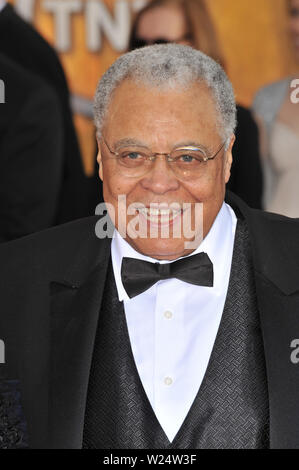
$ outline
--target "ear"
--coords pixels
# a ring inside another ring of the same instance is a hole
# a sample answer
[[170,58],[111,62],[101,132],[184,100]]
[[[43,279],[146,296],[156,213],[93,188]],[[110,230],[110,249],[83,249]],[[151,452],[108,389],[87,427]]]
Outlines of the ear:
[[230,141],[229,146],[225,153],[224,172],[225,184],[229,181],[231,173],[231,166],[233,161],[232,150],[235,141],[235,137],[234,133],[231,137]]
[[97,136],[98,152],[97,157],[97,161],[99,165],[99,176],[102,181],[103,181],[103,172],[102,157],[100,144],[100,140]]

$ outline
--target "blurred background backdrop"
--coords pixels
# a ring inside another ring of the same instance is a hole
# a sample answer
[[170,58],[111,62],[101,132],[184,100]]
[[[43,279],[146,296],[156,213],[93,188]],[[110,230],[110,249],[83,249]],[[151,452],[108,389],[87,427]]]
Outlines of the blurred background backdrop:
[[[114,60],[127,49],[131,25],[135,15],[147,2],[140,0],[10,0],[19,13],[36,27],[39,32],[55,47],[63,64],[72,94],[88,99],[92,99],[96,85],[101,75]],[[287,5],[285,0],[207,0],[207,5],[212,16],[221,45],[227,72],[234,86],[238,102],[249,107],[256,92],[261,86],[292,74],[297,70],[293,52],[287,30]],[[86,175],[91,175],[94,169],[95,142],[92,118],[76,113],[75,120]],[[83,100],[81,108],[85,108]]]

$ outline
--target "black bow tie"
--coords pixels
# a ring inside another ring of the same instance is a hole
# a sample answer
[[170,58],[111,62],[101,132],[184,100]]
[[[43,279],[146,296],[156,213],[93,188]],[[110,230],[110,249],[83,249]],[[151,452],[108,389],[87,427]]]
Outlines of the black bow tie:
[[195,255],[180,259],[174,262],[165,264],[153,263],[133,258],[124,257],[122,260],[121,271],[122,282],[129,297],[131,298],[147,290],[160,280],[175,278],[195,285],[209,287],[213,287],[213,265],[207,254],[203,252]]

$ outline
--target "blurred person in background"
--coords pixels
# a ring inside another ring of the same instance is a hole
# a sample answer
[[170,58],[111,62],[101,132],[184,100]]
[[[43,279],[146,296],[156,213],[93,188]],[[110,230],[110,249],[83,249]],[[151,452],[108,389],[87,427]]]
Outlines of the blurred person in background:
[[[133,25],[129,45],[129,50],[156,43],[172,42],[189,45],[204,52],[225,67],[222,51],[208,9],[204,0],[153,0],[139,12]],[[237,109],[237,121],[236,140],[233,150],[233,162],[230,179],[228,183],[227,188],[239,196],[250,206],[254,208],[261,208],[263,185],[262,171],[259,152],[258,129],[250,111],[238,104]]]
[[57,97],[61,109],[64,142],[63,163],[63,182],[60,195],[59,208],[56,222],[61,223],[88,215],[87,194],[87,179],[84,174],[82,160],[71,113],[69,92],[65,74],[55,51],[33,27],[16,14],[12,6],[5,1],[0,0],[0,52],[26,69],[41,77],[51,86]]
[[5,102],[0,105],[0,242],[12,240],[54,226],[59,208],[59,199],[62,185],[63,165],[63,130],[61,110],[57,96],[49,85],[39,77],[27,71],[0,53],[0,79],[4,82]]
[[[299,111],[298,104],[292,100],[292,94],[294,90],[291,85],[292,80],[299,77],[292,76],[264,87],[258,92],[253,103],[253,107],[261,132],[261,149],[265,178],[265,189],[263,199],[265,210],[291,217],[299,217]],[[299,0],[287,0],[289,19],[289,32],[293,45],[295,57],[299,65]]]

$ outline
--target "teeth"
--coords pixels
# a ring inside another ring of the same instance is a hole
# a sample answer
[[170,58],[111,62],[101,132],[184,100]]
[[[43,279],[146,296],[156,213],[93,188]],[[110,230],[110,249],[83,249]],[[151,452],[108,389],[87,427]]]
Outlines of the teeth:
[[140,208],[139,211],[146,215],[155,216],[164,216],[172,214],[176,214],[180,212],[181,212],[181,210],[163,209],[145,208]]
[[150,221],[156,221],[160,219],[162,222],[165,221],[170,220],[174,218],[179,214],[181,213],[181,210],[164,209],[152,208],[138,208],[139,212]]

